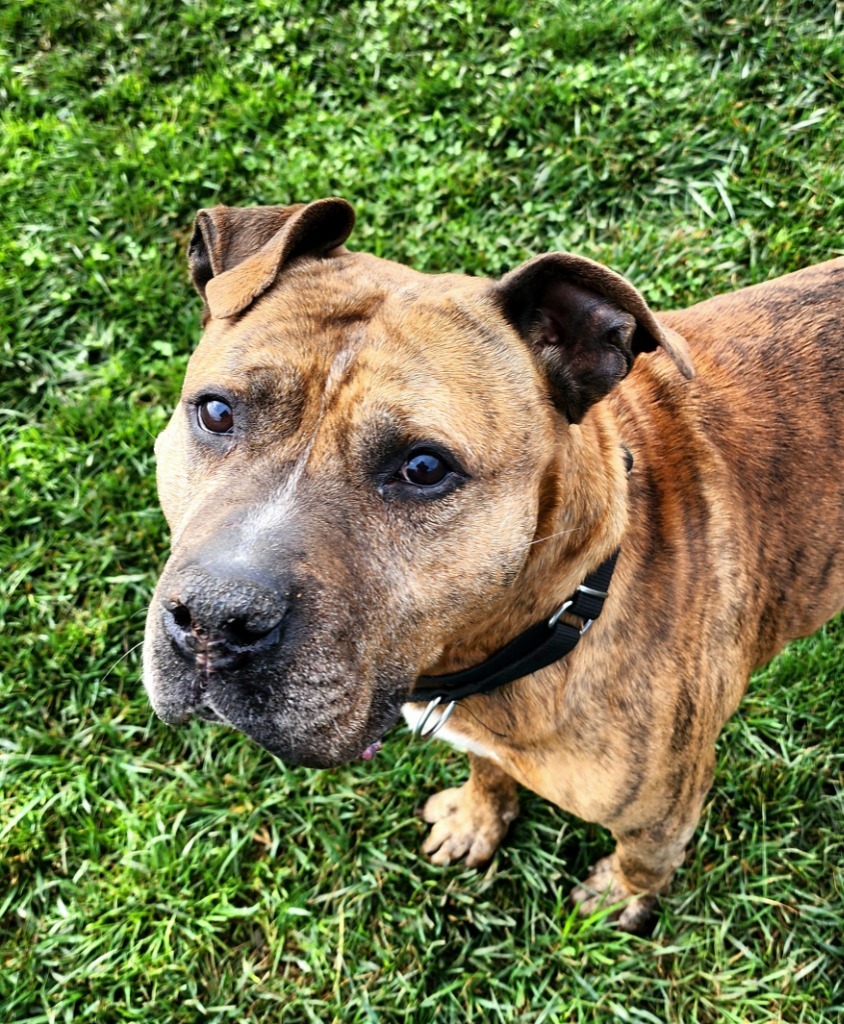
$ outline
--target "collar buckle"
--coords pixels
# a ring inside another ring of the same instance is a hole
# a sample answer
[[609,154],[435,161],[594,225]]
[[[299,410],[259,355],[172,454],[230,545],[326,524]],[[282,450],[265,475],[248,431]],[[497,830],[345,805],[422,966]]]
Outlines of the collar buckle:
[[553,630],[554,628],[561,617],[573,604],[573,599],[570,598],[566,600],[548,620],[548,627]]
[[[548,621],[548,627],[553,630],[561,617],[573,604],[573,599],[569,599],[554,613]],[[584,635],[594,622],[594,619],[590,618],[585,620],[579,631],[579,638]],[[594,596],[598,596],[597,592],[591,591]],[[607,595],[600,595],[603,597],[609,596]]]
[[[587,596],[596,598],[603,602],[609,596],[608,591],[596,589],[585,584],[580,584],[577,588],[574,596],[566,600],[548,620],[548,628],[553,629],[563,614],[571,608],[575,603],[577,591]],[[585,633],[594,620],[594,618],[586,618],[585,623],[580,632],[581,636]]]

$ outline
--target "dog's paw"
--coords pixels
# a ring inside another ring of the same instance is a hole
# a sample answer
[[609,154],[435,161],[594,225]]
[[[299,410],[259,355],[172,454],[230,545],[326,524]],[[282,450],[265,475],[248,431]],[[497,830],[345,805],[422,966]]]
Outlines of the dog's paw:
[[582,915],[587,916],[602,907],[610,907],[623,902],[625,906],[617,907],[608,915],[608,919],[620,930],[639,935],[648,935],[653,930],[658,897],[647,893],[633,893],[617,877],[613,870],[612,857],[605,857],[594,865],[588,878],[581,884],[572,889],[571,898]]
[[433,864],[444,866],[464,858],[468,867],[477,867],[489,861],[506,833],[510,824],[518,816],[519,806],[516,798],[484,800],[482,794],[467,794],[468,784],[462,787],[447,789],[430,797],[422,811],[422,818],[433,826],[421,849]]

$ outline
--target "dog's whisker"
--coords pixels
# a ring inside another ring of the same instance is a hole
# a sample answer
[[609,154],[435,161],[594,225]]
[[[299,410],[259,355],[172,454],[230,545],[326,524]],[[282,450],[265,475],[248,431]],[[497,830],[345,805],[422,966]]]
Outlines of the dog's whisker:
[[531,546],[551,540],[560,537],[569,535],[580,531],[581,527],[575,527],[570,529],[554,533],[534,540],[529,542],[527,546]]
[[116,660],[99,680],[97,686],[101,685],[128,656],[143,645],[144,640],[142,639],[126,651],[121,657]]

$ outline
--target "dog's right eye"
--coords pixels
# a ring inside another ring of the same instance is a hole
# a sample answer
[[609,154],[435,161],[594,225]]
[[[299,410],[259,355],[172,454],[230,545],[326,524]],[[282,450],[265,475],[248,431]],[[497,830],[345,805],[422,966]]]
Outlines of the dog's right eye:
[[201,400],[198,404],[198,420],[201,428],[208,432],[216,434],[232,434],[234,423],[233,411],[230,405],[221,398],[209,397]]
[[441,457],[432,452],[421,452],[414,455],[403,464],[399,472],[400,478],[416,486],[429,487],[439,484],[449,473],[449,467]]

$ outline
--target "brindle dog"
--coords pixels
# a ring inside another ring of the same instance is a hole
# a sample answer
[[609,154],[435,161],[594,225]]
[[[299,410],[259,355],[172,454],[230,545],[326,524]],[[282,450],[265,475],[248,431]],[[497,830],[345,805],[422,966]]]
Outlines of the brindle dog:
[[[331,198],[300,206],[201,211],[188,254],[193,280],[204,301],[204,337],[190,361],[181,403],[157,443],[160,499],[172,531],[172,551],[150,607],[144,654],[145,682],[155,709],[170,724],[197,716],[237,727],[286,761],[314,766],[340,765],[373,745],[404,711],[413,719],[415,681],[476,664],[552,612],[615,548],[621,550],[603,614],[568,658],[457,707],[442,734],[470,755],[469,781],[430,798],[423,814],[434,825],[423,848],[435,863],[487,861],[517,813],[517,782],[614,834],[618,847],[573,894],[584,911],[637,894],[617,917],[620,928],[641,929],[684,855],[711,783],[716,736],[743,696],[749,674],[793,638],[812,633],[844,604],[844,346],[841,342],[844,264],[841,259],[657,318],[630,282],[590,260],[561,252],[538,256],[496,282],[457,275],[429,275],[343,247],[354,220],[347,202]],[[633,474],[626,474],[624,446],[634,455]]]

